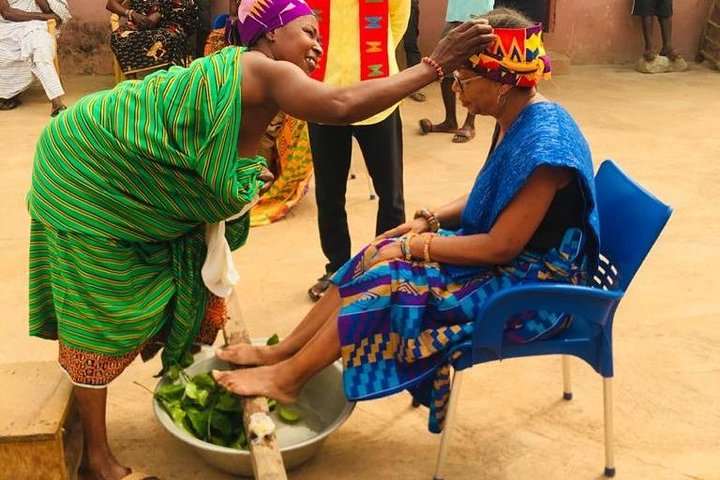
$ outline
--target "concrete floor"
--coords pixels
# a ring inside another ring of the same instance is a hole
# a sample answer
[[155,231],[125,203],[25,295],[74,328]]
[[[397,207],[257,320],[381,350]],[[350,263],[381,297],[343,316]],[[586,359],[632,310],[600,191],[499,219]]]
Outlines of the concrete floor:
[[[618,479],[720,479],[720,361],[718,317],[720,307],[711,292],[720,292],[720,278],[711,271],[720,245],[720,211],[715,204],[720,195],[719,73],[698,66],[688,73],[649,77],[618,66],[573,67],[571,76],[559,76],[541,88],[544,94],[568,107],[584,131],[592,148],[596,166],[605,158],[613,158],[631,175],[675,209],[673,217],[634,282],[616,317],[615,438]],[[460,400],[461,420],[454,434],[446,479],[600,479],[603,465],[602,394],[600,378],[586,365],[573,359],[575,400],[561,401],[560,359],[552,357],[481,365],[469,371]],[[24,206],[35,140],[48,119],[49,107],[38,88],[26,95],[21,109],[0,113],[2,183],[0,194],[0,216],[6,223],[0,235],[4,268],[0,300],[0,362],[54,359],[56,344],[26,336],[28,217]],[[290,479],[431,479],[439,438],[426,431],[426,411],[411,409],[408,394],[359,404],[351,418],[327,441],[319,457],[289,474]],[[252,230],[248,245],[234,254],[242,277],[244,316],[252,334],[259,336],[288,333],[310,306],[304,292],[324,268],[315,226],[315,206],[311,194],[282,222]],[[122,462],[166,479],[230,479],[206,464],[162,429],[152,415],[150,395],[132,382],[153,386],[159,359],[144,365],[138,361],[110,388],[109,429],[111,443]],[[417,136],[417,120],[425,115],[437,119],[441,108],[437,86],[424,89],[430,98],[426,104],[404,103],[407,211],[448,201],[469,188],[487,152],[492,124],[487,118],[478,118],[478,137],[467,145],[455,145],[444,135]],[[368,200],[365,170],[357,163],[358,179],[349,182],[348,207],[356,249],[373,236],[375,203]],[[106,77],[66,78],[70,104],[82,94],[112,85]]]

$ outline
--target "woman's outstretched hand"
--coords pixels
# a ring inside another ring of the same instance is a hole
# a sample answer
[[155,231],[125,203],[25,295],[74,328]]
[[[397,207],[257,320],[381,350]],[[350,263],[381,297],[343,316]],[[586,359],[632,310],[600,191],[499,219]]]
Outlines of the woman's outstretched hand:
[[378,239],[387,238],[396,238],[410,232],[421,233],[431,230],[426,219],[420,217],[410,221],[406,222],[398,226],[383,233],[377,237]]
[[449,32],[438,44],[431,55],[432,59],[439,63],[446,75],[450,75],[453,71],[457,69],[473,55],[484,50],[489,45],[496,40],[492,32],[492,28],[486,19],[482,18],[467,21]]

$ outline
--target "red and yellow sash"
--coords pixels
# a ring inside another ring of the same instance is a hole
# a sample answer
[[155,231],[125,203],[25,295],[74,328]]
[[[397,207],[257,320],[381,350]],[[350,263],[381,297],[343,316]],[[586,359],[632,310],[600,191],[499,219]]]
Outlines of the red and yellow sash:
[[[365,80],[389,76],[389,50],[388,46],[389,14],[388,0],[358,0],[360,29],[359,48],[361,55],[361,65],[360,80]],[[311,77],[322,81],[325,77],[327,62],[327,47],[331,41],[330,23],[331,9],[331,0],[306,0],[316,14],[319,24],[319,32],[326,52],[321,58],[317,68],[313,73]]]

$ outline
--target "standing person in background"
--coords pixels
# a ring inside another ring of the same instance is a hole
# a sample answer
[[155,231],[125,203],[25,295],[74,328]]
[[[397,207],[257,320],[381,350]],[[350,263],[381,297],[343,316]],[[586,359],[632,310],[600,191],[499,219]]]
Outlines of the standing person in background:
[[[456,109],[456,95],[452,88],[453,82],[452,76],[446,76],[441,82],[441,90],[443,103],[445,111],[445,118],[441,123],[433,124],[431,120],[424,118],[419,121],[420,132],[424,135],[435,132],[453,133],[453,143],[467,143],[475,137],[475,115],[469,112],[462,127],[458,128]],[[472,17],[484,14],[492,10],[494,6],[494,0],[448,0],[446,18],[446,25],[442,35],[444,37],[451,30]]]
[[[408,26],[402,41],[405,54],[406,66],[409,67],[416,65],[421,62],[421,54],[418,46],[419,26],[419,0],[411,0],[411,8]],[[418,91],[409,95],[409,98],[418,102],[423,102],[427,99],[422,92]]]
[[[352,151],[352,137],[357,139],[379,200],[376,224],[376,235],[405,222],[403,183],[403,154],[402,127],[398,103],[386,110],[360,122],[345,126],[309,123],[309,130],[315,177],[315,190],[318,213],[318,224],[322,249],[328,261],[324,273],[307,292],[312,301],[318,301],[330,285],[329,277],[350,259],[351,243],[345,206],[345,198]],[[333,86],[341,87],[350,85],[362,80],[371,80],[395,74],[399,70],[394,52],[404,35],[410,15],[410,2],[406,0],[382,0],[371,2],[356,0],[307,0],[318,16],[319,27],[325,50],[313,77]]]
[[670,61],[675,61],[682,58],[678,51],[672,47],[672,26],[673,4],[672,0],[634,0],[632,11],[632,15],[641,17],[642,30],[644,39],[645,49],[643,56],[646,61],[650,62],[654,60],[657,55],[653,47],[652,36],[652,26],[654,17],[657,17],[661,32],[662,42],[662,46],[659,55],[667,57]]

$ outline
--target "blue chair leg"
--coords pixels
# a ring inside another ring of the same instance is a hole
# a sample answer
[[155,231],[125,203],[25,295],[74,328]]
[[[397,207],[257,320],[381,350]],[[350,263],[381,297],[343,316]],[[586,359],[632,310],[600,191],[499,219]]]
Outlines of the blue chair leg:
[[451,391],[449,400],[447,413],[443,430],[441,436],[441,441],[433,480],[443,480],[443,472],[449,451],[450,435],[455,421],[456,409],[460,391],[463,373],[462,371],[454,371],[451,387]]
[[570,355],[562,355],[563,384],[563,399],[570,401],[573,397],[571,382]]
[[613,407],[612,384],[612,377],[603,378],[604,415],[605,450],[605,464],[604,475],[607,477],[614,477],[616,472],[614,457],[613,432]]

